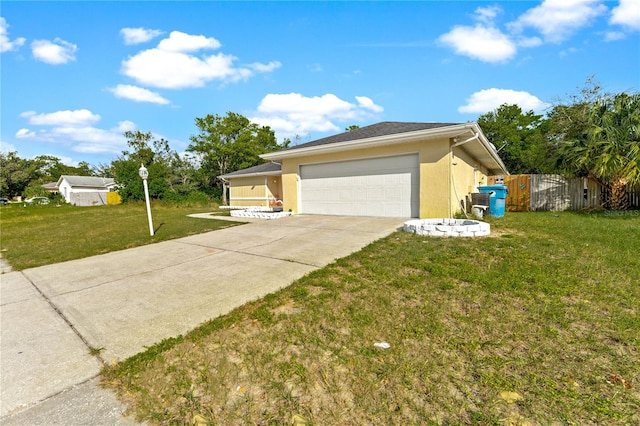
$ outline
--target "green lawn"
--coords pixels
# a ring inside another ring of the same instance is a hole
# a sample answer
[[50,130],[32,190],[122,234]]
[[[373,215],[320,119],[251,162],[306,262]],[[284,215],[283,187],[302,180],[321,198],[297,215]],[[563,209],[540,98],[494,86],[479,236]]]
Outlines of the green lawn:
[[[527,424],[620,425],[640,424],[640,212],[622,214],[508,213],[503,219],[493,220],[491,237],[471,239],[441,239],[398,232],[295,282],[287,288],[203,325],[186,336],[167,340],[130,359],[104,369],[103,384],[116,390],[135,416],[152,424],[376,424],[444,424],[523,425]],[[384,341],[391,346],[387,350],[373,345]]]
[[238,224],[233,222],[190,218],[188,214],[214,211],[218,206],[200,207],[177,207],[164,204],[152,204],[152,212],[155,235],[150,237],[145,203],[106,206],[88,207],[75,207],[67,204],[59,206],[53,204],[36,206],[19,204],[12,204],[0,207],[0,245],[2,256],[14,270],[18,270],[90,256],[219,229]]

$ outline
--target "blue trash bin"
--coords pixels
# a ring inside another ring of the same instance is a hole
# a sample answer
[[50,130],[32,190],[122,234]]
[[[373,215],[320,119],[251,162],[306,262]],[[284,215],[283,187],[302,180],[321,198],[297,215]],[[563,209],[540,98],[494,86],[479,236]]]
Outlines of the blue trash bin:
[[480,193],[490,193],[489,206],[489,212],[492,216],[497,217],[503,217],[505,213],[506,201],[506,196],[508,192],[506,185],[489,185],[485,186],[479,186],[478,189]]

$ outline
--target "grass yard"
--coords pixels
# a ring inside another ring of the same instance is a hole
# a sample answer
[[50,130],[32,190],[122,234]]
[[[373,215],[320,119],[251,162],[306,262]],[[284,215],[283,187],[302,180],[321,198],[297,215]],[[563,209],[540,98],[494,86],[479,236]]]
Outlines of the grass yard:
[[225,221],[190,218],[188,214],[212,211],[216,207],[178,207],[167,205],[152,205],[152,212],[155,235],[150,237],[145,203],[106,206],[88,207],[76,207],[69,205],[34,205],[12,204],[0,207],[0,245],[2,256],[15,271],[124,249],[209,231],[236,225],[237,223]]
[[[136,356],[103,370],[103,384],[116,390],[135,416],[152,424],[305,424],[324,425],[353,424],[610,425],[640,425],[640,216],[636,211],[619,215],[559,213],[509,213],[502,219],[492,221],[492,236],[474,239],[441,239],[398,232],[297,281],[289,287],[207,323],[185,336],[169,339]],[[389,343],[388,350],[373,344]]]

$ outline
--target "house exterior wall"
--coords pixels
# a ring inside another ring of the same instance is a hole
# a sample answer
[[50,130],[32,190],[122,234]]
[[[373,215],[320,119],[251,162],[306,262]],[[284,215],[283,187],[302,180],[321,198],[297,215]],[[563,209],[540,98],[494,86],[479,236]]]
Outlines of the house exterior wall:
[[58,190],[59,188],[59,193],[63,196],[66,202],[69,203],[71,202],[71,195],[72,189],[68,182],[64,179],[60,184]]
[[464,146],[452,148],[451,161],[451,195],[451,210],[452,214],[465,210],[464,204],[466,196],[473,192],[477,192],[477,186],[486,185],[488,172],[486,168],[481,166],[477,161],[464,151]]
[[282,206],[282,202],[283,198],[282,193],[282,180],[281,176],[266,176],[267,184],[268,195],[270,199],[269,202],[271,207],[277,207]]
[[[59,193],[63,196],[66,202],[75,205],[93,205],[102,200],[106,200],[106,195],[110,190],[106,188],[84,187],[72,187],[67,180],[63,179],[58,188]],[[90,199],[96,202],[82,201],[79,200],[88,200]],[[95,194],[93,195],[87,195],[89,194]]]
[[266,176],[252,176],[248,177],[238,177],[229,180],[229,204],[232,206],[269,206],[270,195],[269,188],[267,187],[265,179],[270,178]]
[[420,165],[420,218],[441,217],[451,217],[460,207],[453,193],[452,180],[456,183],[455,189],[462,198],[469,193],[468,186],[473,186],[475,161],[460,148],[455,149],[456,154],[460,153],[456,160],[457,165],[453,171],[451,148],[452,142],[447,138],[440,138],[400,144],[322,154],[311,155],[300,157],[282,159],[282,191],[285,211],[299,212],[299,169],[301,165],[326,162],[389,156],[413,153],[418,153]]

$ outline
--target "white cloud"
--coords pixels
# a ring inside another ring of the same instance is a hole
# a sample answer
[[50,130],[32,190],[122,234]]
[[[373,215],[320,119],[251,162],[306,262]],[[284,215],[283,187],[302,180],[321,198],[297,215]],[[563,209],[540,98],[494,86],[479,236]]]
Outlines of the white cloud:
[[478,91],[474,93],[466,100],[467,104],[458,108],[459,113],[474,113],[483,114],[494,110],[504,104],[517,104],[524,112],[532,110],[536,112],[541,112],[550,106],[550,104],[543,102],[535,96],[525,91],[517,91],[509,89],[503,89],[491,88]]
[[26,39],[22,37],[17,38],[11,41],[8,36],[8,30],[9,26],[6,22],[5,18],[0,17],[0,53],[15,50],[24,44]]
[[279,61],[272,61],[267,64],[256,63],[250,64],[247,66],[251,69],[255,71],[264,73],[265,72],[270,72],[278,68],[282,65]]
[[203,49],[217,49],[221,44],[215,39],[202,36],[196,36],[174,31],[168,38],[161,40],[156,48],[145,50],[123,61],[122,66],[122,73],[141,84],[154,87],[176,89],[192,87],[201,87],[211,81],[231,82],[249,78],[256,72],[269,72],[281,66],[280,62],[274,61],[267,64],[254,63],[244,67],[234,67],[234,61],[238,58],[222,53],[197,56],[193,53]]
[[518,33],[529,27],[534,28],[544,35],[546,41],[558,43],[564,40],[579,29],[589,25],[593,19],[607,11],[607,7],[600,3],[603,0],[545,0],[542,4],[530,9],[513,22],[508,25],[511,30]]
[[361,97],[357,96],[355,97],[358,102],[359,106],[363,108],[368,109],[374,112],[378,113],[383,112],[384,108],[375,104],[372,99],[363,96]]
[[251,120],[262,125],[268,125],[281,137],[305,136],[312,132],[320,132],[339,131],[340,127],[335,123],[346,123],[351,124],[371,118],[374,113],[383,112],[383,107],[376,105],[369,97],[356,97],[357,103],[351,103],[343,100],[332,94],[326,94],[322,96],[307,97],[297,93],[287,94],[268,94],[261,101],[257,111],[257,116],[252,118]]
[[212,55],[202,59],[194,56],[176,52],[168,52],[158,49],[152,49],[143,51],[123,62],[123,73],[140,83],[154,87],[177,89],[191,87],[202,87],[209,81],[216,79],[220,80],[231,79],[238,73],[232,65],[235,58],[224,54]]
[[496,17],[501,14],[503,10],[500,6],[494,5],[495,6],[479,7],[477,8],[474,15],[475,19],[479,21],[488,25],[492,25]]
[[36,136],[35,132],[31,131],[30,130],[25,128],[20,128],[16,133],[15,137],[21,139],[31,138]]
[[439,37],[438,41],[454,49],[456,53],[486,62],[503,62],[513,58],[517,51],[515,43],[506,35],[496,28],[478,24],[473,27],[467,26],[456,26],[449,32]]
[[612,15],[609,23],[620,25],[628,29],[637,31],[640,30],[640,1],[636,0],[620,0],[619,5],[612,10]]
[[123,133],[127,131],[134,131],[138,128],[137,127],[133,122],[126,120],[118,123],[118,126],[111,129],[112,132]]
[[90,124],[98,122],[101,118],[100,116],[86,109],[82,109],[80,110],[66,110],[49,113],[44,113],[38,114],[33,111],[27,111],[20,114],[20,117],[27,119],[29,124],[36,125],[46,125],[59,126],[68,125],[73,126]]
[[623,32],[617,31],[609,31],[605,33],[605,41],[608,41],[607,42],[620,40],[626,38],[627,34]]
[[79,165],[79,161],[75,160],[74,159],[70,157],[57,155],[57,154],[50,153],[48,154],[44,154],[54,157],[58,158],[62,164],[68,165],[71,166],[76,167]]
[[28,124],[46,127],[44,129],[34,130],[26,128],[19,129],[14,136],[18,139],[47,142],[68,147],[77,152],[96,154],[117,154],[126,148],[126,141],[122,133],[126,130],[135,130],[135,125],[128,121],[120,122],[117,127],[107,130],[91,126],[100,120],[100,116],[85,109],[72,111],[61,111],[50,113],[38,114],[32,111],[23,112],[20,116],[26,119]]
[[170,32],[169,38],[164,39],[158,44],[158,49],[170,52],[192,52],[204,49],[218,49],[222,45],[219,41],[212,37],[208,38],[201,35],[191,35],[177,31]]
[[34,58],[43,62],[54,65],[64,64],[75,59],[75,52],[78,50],[76,45],[63,40],[57,37],[54,41],[44,40],[36,40],[31,43],[32,51]]
[[120,98],[129,99],[138,102],[147,102],[161,104],[165,105],[171,102],[159,94],[146,89],[131,85],[120,84],[113,88],[107,89],[112,92],[116,97]]
[[543,43],[542,39],[538,37],[518,37],[516,40],[516,44],[520,47],[524,47],[528,48],[535,47],[542,45]]
[[143,43],[148,41],[163,34],[163,32],[159,30],[146,29],[141,27],[139,28],[122,28],[120,32],[124,39],[125,45],[133,45]]
[[[506,24],[506,31],[500,30],[494,22],[503,9],[498,6],[478,7],[474,13],[474,18],[478,23],[474,26],[455,26],[452,30],[438,38],[439,42],[454,49],[456,53],[486,62],[506,62],[515,56],[518,48],[530,48],[540,46],[545,42],[560,43],[578,30],[591,24],[593,20],[608,10],[601,0],[544,0],[541,4],[528,10],[513,21]],[[612,22],[620,19],[630,19],[622,25],[640,25],[640,2],[636,0],[621,0],[620,6],[614,10],[621,9],[620,13],[625,15],[621,18],[616,12],[612,18]],[[540,32],[544,38],[536,36],[526,36],[522,34],[528,27]],[[607,39],[615,39],[619,34],[609,33]],[[636,18],[628,18],[635,14]]]
[[17,148],[12,144],[6,142],[0,141],[0,152],[7,154],[7,153],[12,152],[17,152]]

